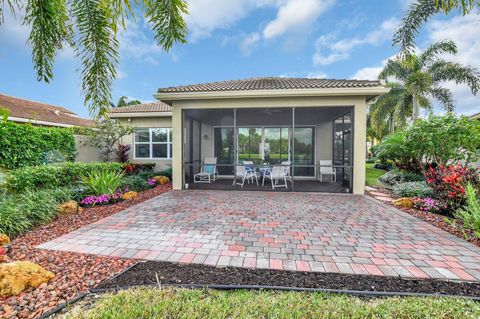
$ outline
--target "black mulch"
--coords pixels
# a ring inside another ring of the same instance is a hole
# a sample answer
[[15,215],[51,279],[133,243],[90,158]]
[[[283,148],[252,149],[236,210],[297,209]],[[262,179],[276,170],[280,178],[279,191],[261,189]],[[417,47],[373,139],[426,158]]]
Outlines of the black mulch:
[[293,287],[347,290],[385,292],[420,293],[427,293],[476,297],[480,297],[480,283],[459,282],[430,279],[423,280],[405,279],[397,277],[391,277],[329,273],[315,273],[229,267],[219,268],[211,266],[195,264],[183,264],[149,261],[139,263],[118,276],[100,284],[97,288],[120,288],[129,286],[150,285],[157,285],[156,273],[161,284],[167,284],[186,285],[190,284],[211,285],[248,285]]

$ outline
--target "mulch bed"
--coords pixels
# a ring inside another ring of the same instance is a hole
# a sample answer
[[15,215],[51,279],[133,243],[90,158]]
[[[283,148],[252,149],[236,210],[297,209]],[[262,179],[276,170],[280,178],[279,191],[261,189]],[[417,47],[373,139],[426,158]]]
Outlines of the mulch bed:
[[44,284],[35,290],[29,289],[16,296],[0,299],[0,318],[34,318],[94,287],[99,283],[123,271],[135,263],[135,261],[109,257],[66,252],[52,251],[35,249],[34,247],[40,244],[119,212],[129,207],[171,190],[171,184],[166,184],[141,192],[136,199],[129,201],[123,201],[115,204],[84,209],[82,213],[71,215],[62,215],[47,225],[41,226],[23,235],[13,239],[12,244],[14,249],[8,258],[12,261],[17,260],[27,260],[32,261],[55,273],[56,277],[47,284]]
[[157,285],[156,273],[161,284],[179,284],[186,285],[190,284],[211,285],[239,285],[272,286],[312,288],[365,291],[388,292],[428,293],[476,297],[480,297],[480,284],[476,283],[445,281],[432,279],[418,280],[403,279],[398,277],[392,277],[330,273],[296,272],[279,270],[253,269],[230,267],[220,268],[206,265],[194,264],[183,264],[164,262],[149,261],[139,263],[118,276],[99,285],[98,288],[120,288],[128,286],[151,285]]
[[[476,237],[473,231],[468,229],[464,228],[462,223],[460,221],[456,221],[453,224],[446,221],[447,218],[453,220],[452,218],[448,217],[438,214],[427,212],[422,211],[415,209],[410,209],[398,207],[392,204],[387,202],[383,202],[383,203],[394,207],[406,213],[429,223],[441,229],[467,241],[475,245],[480,247],[480,238]],[[386,189],[378,188],[374,192],[382,193],[388,196],[391,196],[391,192]],[[376,198],[369,192],[365,193],[370,196]]]

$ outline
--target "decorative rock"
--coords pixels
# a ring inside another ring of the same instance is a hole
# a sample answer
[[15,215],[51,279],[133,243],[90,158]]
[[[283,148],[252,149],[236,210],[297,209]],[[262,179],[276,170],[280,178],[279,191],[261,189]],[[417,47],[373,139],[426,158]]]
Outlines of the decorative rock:
[[10,238],[5,234],[0,234],[0,246],[5,246],[9,244],[10,244]]
[[29,261],[17,261],[15,262],[0,264],[0,296],[4,297],[9,296],[16,296],[29,287],[36,288],[42,284],[47,282],[54,278],[55,274],[46,270],[39,265]]
[[83,211],[83,208],[79,206],[78,202],[73,200],[69,200],[69,201],[62,203],[58,206],[58,210],[60,214],[76,214],[78,211],[79,213]]
[[3,262],[8,261],[7,256],[6,256],[12,249],[12,247],[10,243],[10,239],[7,235],[3,234],[0,234],[0,262]]
[[130,200],[134,199],[138,197],[138,193],[133,191],[128,191],[130,192],[125,193],[122,195],[122,199],[126,200]]
[[395,206],[403,208],[407,208],[408,209],[413,208],[413,206],[414,204],[412,199],[407,197],[405,197],[397,199],[392,202]]
[[162,185],[166,184],[171,181],[170,180],[167,176],[153,176],[155,177],[151,177],[156,180],[158,184]]

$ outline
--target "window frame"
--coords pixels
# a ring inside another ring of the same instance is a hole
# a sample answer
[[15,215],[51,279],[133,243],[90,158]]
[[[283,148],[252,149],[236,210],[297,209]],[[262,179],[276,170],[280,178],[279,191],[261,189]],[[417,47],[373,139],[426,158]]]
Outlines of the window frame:
[[[173,146],[172,137],[172,127],[135,127],[133,134],[133,158],[136,160],[168,160],[172,159],[172,154],[171,150]],[[153,157],[153,146],[158,144],[163,144],[167,146],[167,157]],[[167,142],[153,142],[153,134],[154,130],[167,130]],[[136,151],[136,145],[149,145],[149,157],[138,157]],[[148,130],[149,142],[136,142],[136,137],[137,131],[136,133],[137,128],[139,130]]]

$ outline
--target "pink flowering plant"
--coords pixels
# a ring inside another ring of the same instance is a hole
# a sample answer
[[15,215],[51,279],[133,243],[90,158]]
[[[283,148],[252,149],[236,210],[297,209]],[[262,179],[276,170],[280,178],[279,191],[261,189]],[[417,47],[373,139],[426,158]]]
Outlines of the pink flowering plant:
[[148,185],[153,187],[157,185],[157,183],[156,179],[150,178],[147,180],[147,183]]
[[414,198],[413,199],[413,204],[415,208],[421,211],[433,213],[438,213],[447,209],[447,206],[440,201],[430,197],[420,198],[421,197],[416,197]]

